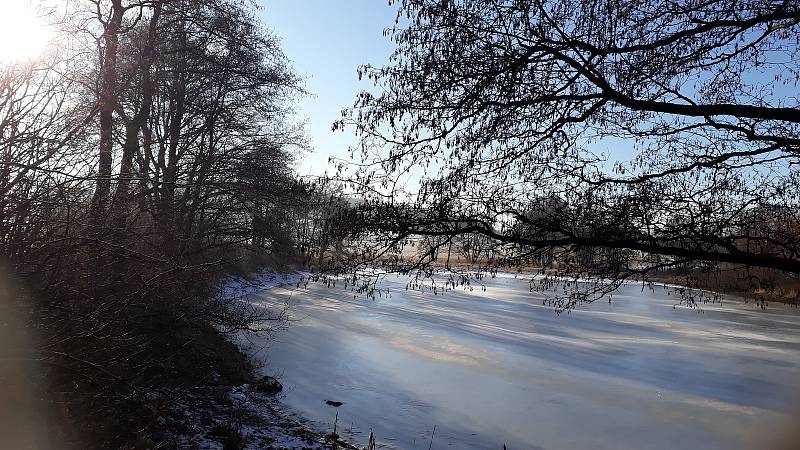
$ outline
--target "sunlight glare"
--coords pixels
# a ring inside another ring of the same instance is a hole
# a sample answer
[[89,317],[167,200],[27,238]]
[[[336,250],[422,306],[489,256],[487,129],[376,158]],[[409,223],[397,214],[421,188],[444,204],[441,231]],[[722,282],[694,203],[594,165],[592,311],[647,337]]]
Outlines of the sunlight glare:
[[0,6],[0,64],[7,64],[34,59],[41,55],[54,37],[51,29],[45,25],[37,14],[35,5],[29,0],[4,0]]

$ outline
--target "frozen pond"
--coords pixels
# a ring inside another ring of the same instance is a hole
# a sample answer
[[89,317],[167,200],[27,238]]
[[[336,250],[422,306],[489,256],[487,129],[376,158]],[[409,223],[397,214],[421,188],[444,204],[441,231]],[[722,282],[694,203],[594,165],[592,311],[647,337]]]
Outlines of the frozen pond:
[[277,289],[257,295],[263,300],[290,298],[292,322],[288,329],[255,343],[266,347],[259,354],[268,364],[264,372],[281,376],[287,390],[284,402],[306,417],[331,425],[336,409],[323,403],[327,398],[340,401],[338,429],[352,432],[357,441],[364,444],[371,429],[381,444],[400,449],[428,449],[434,424],[433,449],[530,449],[730,449],[763,448],[763,439],[796,414],[800,376],[800,315],[796,309],[777,304],[763,311],[752,305],[730,301],[721,306],[704,306],[704,315],[678,306],[663,288],[642,291],[640,286],[625,286],[612,303],[597,302],[560,317],[543,305],[538,294],[530,294],[527,282],[508,277],[484,280],[487,290],[453,291],[444,296],[405,290],[405,279],[390,277],[382,285],[391,288],[390,298],[356,299],[346,290],[310,284],[308,289]]

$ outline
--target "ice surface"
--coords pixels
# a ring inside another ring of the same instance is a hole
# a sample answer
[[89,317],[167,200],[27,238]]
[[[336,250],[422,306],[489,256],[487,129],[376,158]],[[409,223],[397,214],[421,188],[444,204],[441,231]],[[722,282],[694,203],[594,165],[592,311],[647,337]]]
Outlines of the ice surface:
[[274,288],[254,295],[253,300],[263,304],[290,301],[293,324],[271,339],[255,342],[269,348],[259,354],[268,364],[264,372],[281,376],[287,391],[284,403],[313,420],[332,423],[336,409],[324,404],[325,399],[340,400],[339,427],[351,427],[356,440],[364,440],[372,429],[381,443],[398,448],[428,448],[431,430],[436,425],[434,448],[499,449],[506,443],[508,449],[676,449],[720,449],[753,448],[795,412],[800,374],[800,316],[796,309],[777,304],[764,311],[752,305],[730,300],[723,305],[703,305],[704,313],[675,305],[676,299],[660,287],[653,292],[634,285],[624,286],[611,303],[597,302],[560,317],[543,305],[539,294],[530,294],[527,281],[504,276],[484,281],[488,290],[453,291],[441,296],[405,290],[406,279],[389,277],[381,285],[390,289],[391,296],[370,300],[341,289],[311,283],[308,289]]

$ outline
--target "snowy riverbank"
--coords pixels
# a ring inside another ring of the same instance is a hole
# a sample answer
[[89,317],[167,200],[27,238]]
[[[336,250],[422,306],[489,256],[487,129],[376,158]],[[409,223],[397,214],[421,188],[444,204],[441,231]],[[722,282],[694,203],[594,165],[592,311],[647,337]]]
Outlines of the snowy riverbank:
[[[279,398],[262,393],[249,384],[237,386],[209,386],[183,390],[170,402],[174,405],[164,424],[177,433],[176,440],[179,448],[216,449],[260,449],[282,450],[297,449],[320,450],[332,448],[333,443],[330,432],[324,431],[320,425],[297,415],[280,403]],[[337,449],[356,449],[351,445],[338,439]]]

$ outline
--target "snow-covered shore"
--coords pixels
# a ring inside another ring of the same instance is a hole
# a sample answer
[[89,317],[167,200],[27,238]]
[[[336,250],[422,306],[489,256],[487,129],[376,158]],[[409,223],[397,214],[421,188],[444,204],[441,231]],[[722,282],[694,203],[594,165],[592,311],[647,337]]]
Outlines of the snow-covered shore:
[[[214,373],[208,385],[174,389],[167,394],[152,394],[148,404],[161,405],[162,411],[159,428],[167,432],[178,448],[205,449],[219,449],[230,448],[284,450],[293,449],[324,450],[332,448],[334,436],[327,426],[302,417],[281,403],[281,394],[265,393],[259,386],[259,378],[253,373],[251,383],[229,385]],[[268,290],[297,284],[307,274],[299,272],[291,273],[280,273],[264,270],[246,277],[232,277],[224,281],[220,288],[225,298],[246,300],[251,296]],[[343,440],[337,434],[336,449],[357,449],[354,445]]]
[[[174,406],[165,420],[167,428],[175,430],[178,448],[215,449],[229,448],[286,450],[294,449],[322,450],[331,448],[332,440],[330,432],[323,431],[320,425],[297,415],[281,404],[279,398],[260,392],[250,384],[236,386],[209,386],[183,390],[171,402]],[[356,449],[352,444],[337,440],[337,449]]]

